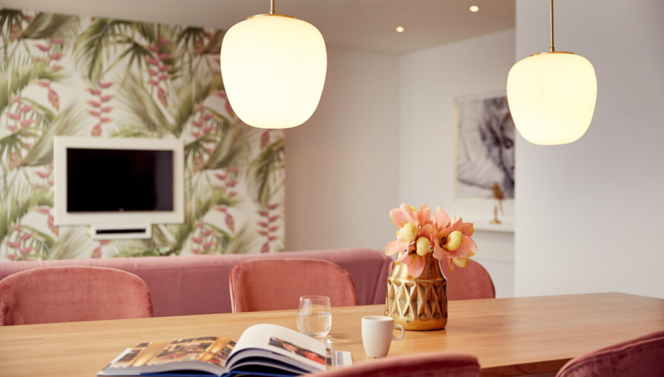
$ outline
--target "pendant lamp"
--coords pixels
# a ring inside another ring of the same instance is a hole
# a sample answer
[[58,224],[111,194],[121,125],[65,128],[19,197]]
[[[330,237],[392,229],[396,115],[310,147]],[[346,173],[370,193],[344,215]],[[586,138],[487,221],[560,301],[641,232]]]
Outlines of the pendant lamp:
[[568,52],[554,51],[553,0],[550,0],[550,51],[535,54],[516,63],[509,72],[507,83],[507,97],[509,106],[516,128],[527,141],[539,145],[557,145],[571,143],[582,137],[589,127],[594,113],[597,94],[597,81],[593,65],[584,57]]
[[271,0],[271,10],[269,14],[254,15],[228,29],[222,44],[220,60],[223,79],[227,97],[234,111],[243,122],[256,128],[281,129],[299,126],[311,117],[318,105],[324,85],[327,66],[327,59],[325,43],[322,35],[313,25],[290,16],[275,13],[274,0]]

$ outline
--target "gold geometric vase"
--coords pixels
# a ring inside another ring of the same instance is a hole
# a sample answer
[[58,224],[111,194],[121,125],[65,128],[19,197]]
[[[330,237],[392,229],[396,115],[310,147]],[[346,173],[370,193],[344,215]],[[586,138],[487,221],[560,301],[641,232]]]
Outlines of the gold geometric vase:
[[447,307],[447,294],[446,290],[447,280],[441,270],[437,259],[433,258],[430,253],[426,257],[426,261],[423,273],[418,278],[414,278],[408,274],[406,265],[397,263],[388,277],[385,314],[394,318],[394,323],[403,325],[406,330],[437,330],[444,329],[447,323],[448,312]]

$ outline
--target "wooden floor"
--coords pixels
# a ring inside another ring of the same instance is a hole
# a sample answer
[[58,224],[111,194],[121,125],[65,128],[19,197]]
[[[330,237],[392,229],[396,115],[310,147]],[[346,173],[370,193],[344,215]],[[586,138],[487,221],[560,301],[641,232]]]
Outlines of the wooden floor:
[[[485,376],[502,376],[531,374],[555,371],[572,358],[608,345],[664,329],[664,300],[621,294],[582,295],[461,301],[449,302],[449,322],[446,330],[426,332],[407,332],[403,341],[393,343],[388,357],[433,351],[448,351],[465,352],[477,356]],[[184,338],[215,335],[237,339],[245,328],[258,323],[271,323],[296,329],[296,310],[285,311],[227,314],[54,324],[0,327],[0,376],[41,376],[92,377],[125,349],[145,341],[167,341]],[[361,341],[361,317],[365,315],[383,315],[383,305],[334,308],[331,339],[337,349],[352,352],[354,364],[367,361]]]

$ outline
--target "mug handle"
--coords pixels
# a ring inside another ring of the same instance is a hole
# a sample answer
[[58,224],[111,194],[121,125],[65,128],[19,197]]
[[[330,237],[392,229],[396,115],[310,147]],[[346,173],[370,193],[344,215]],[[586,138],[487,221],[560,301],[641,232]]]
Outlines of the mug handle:
[[402,325],[398,324],[397,324],[393,326],[395,329],[398,328],[401,330],[401,334],[400,337],[397,338],[396,336],[392,335],[393,340],[397,341],[401,341],[404,337],[405,333],[404,327]]

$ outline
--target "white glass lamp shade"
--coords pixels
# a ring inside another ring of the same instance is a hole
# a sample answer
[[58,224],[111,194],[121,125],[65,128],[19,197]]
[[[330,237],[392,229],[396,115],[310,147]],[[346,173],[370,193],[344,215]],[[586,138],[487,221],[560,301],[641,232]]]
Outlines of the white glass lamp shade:
[[238,23],[228,30],[223,41],[221,51],[221,70],[227,96],[233,109],[239,118],[247,124],[258,128],[281,129],[299,126],[311,117],[318,105],[324,85],[327,66],[327,58],[325,44],[322,34],[311,24],[288,16],[276,15],[259,15]]
[[582,137],[589,127],[594,113],[597,94],[597,82],[594,68],[588,60],[581,56],[563,52],[537,54],[517,62],[510,70],[507,83],[507,97],[509,106],[516,128],[527,141],[540,145],[555,145],[571,143]]

